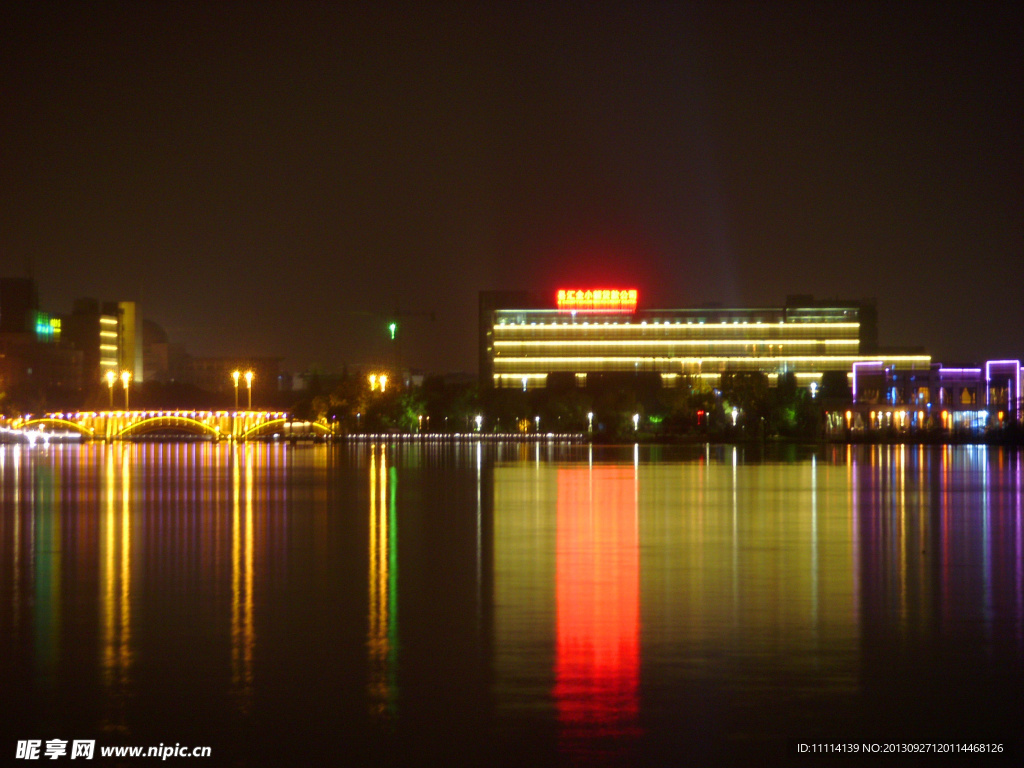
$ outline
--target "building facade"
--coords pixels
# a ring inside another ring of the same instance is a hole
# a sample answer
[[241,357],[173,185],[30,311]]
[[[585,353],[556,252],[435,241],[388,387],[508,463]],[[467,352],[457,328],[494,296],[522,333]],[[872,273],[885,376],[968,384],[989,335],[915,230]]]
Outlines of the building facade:
[[[129,371],[137,384],[143,380],[141,348],[137,356],[134,342],[138,317],[136,305],[132,302],[100,302],[92,298],[81,298],[74,301],[72,313],[64,319],[63,327],[66,340],[82,353],[82,378],[87,386],[105,385],[108,371],[119,377],[123,371]],[[132,344],[130,352],[125,340]]]
[[534,292],[483,292],[480,296],[480,376],[484,387],[530,389],[550,386],[556,381],[582,387],[610,377],[626,382],[629,375],[657,380],[661,387],[676,387],[683,381],[697,381],[715,388],[727,374],[764,374],[772,387],[780,375],[792,373],[802,387],[820,386],[825,372],[849,373],[854,363],[882,360],[885,364],[911,370],[928,370],[932,357],[920,351],[881,350],[877,342],[877,313],[874,301],[817,301],[809,296],[790,296],[784,306],[769,308],[722,308],[642,309],[636,289],[571,289],[549,294]]
[[1019,424],[1024,416],[1020,392],[1024,371],[1019,360],[991,360],[976,367],[946,367],[935,362],[927,370],[907,369],[876,360],[855,363],[851,369],[852,391],[851,404],[826,411],[827,434],[832,437],[843,437],[860,433],[914,434],[920,432],[971,435]]
[[27,388],[38,390],[73,390],[81,387],[81,354],[64,340],[62,318],[39,309],[38,292],[33,278],[1,278],[0,283],[0,391]]

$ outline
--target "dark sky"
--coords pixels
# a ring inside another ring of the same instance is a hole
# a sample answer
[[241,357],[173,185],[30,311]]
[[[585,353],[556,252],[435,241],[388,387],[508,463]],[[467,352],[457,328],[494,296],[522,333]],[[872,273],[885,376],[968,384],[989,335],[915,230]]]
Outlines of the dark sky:
[[878,298],[882,344],[921,344],[944,363],[1024,355],[1024,258],[1021,13],[1004,5],[915,3],[534,3],[22,3],[4,13],[0,37],[0,273],[21,276],[30,263],[46,310],[67,312],[76,296],[134,300],[193,354],[279,354],[293,370],[315,362],[328,371],[382,355],[385,316],[394,309],[435,314],[404,319],[403,361],[430,371],[475,370],[477,292],[481,289],[635,285],[645,306],[677,307],[714,301],[744,306],[780,305],[789,293]]

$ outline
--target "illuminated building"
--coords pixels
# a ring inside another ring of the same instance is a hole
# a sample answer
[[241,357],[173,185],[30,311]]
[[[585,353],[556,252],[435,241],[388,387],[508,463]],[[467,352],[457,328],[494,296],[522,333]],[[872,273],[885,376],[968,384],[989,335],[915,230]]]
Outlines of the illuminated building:
[[81,383],[81,354],[62,342],[62,319],[39,309],[36,285],[32,278],[0,278],[0,387],[13,388],[21,387],[59,389],[77,389]]
[[684,381],[719,387],[723,374],[764,374],[772,386],[781,374],[793,373],[801,386],[819,383],[826,372],[849,373],[854,362],[880,360],[909,370],[928,369],[932,361],[929,354],[879,350],[877,343],[877,312],[873,301],[816,301],[810,296],[791,296],[781,308],[724,308],[642,309],[637,291],[631,289],[564,289],[554,293],[520,292],[484,292],[480,294],[480,369],[482,386],[533,389],[559,382],[566,386],[589,387],[600,381],[627,388],[631,379],[653,382],[660,387],[677,387]]
[[898,433],[929,431],[975,434],[1021,422],[1022,416],[1021,385],[1024,374],[1020,360],[992,360],[975,367],[946,367],[937,363],[924,370],[899,367],[879,360],[857,362],[851,367],[852,403],[847,407],[826,412],[826,429],[830,436],[839,437],[851,432],[891,431]]
[[[64,321],[63,337],[83,354],[83,381],[89,384],[104,383],[107,371],[118,374],[123,370],[131,370],[134,381],[139,382],[143,379],[141,359],[136,365],[134,350],[131,359],[125,359],[123,342],[125,331],[134,339],[136,311],[134,303],[99,302],[92,298],[80,298],[75,300],[72,312]],[[124,305],[131,305],[132,329],[126,329],[124,321]]]
[[143,358],[143,343],[142,320],[135,302],[123,301],[117,303],[120,327],[120,369],[130,371],[136,384],[140,384],[144,381]]

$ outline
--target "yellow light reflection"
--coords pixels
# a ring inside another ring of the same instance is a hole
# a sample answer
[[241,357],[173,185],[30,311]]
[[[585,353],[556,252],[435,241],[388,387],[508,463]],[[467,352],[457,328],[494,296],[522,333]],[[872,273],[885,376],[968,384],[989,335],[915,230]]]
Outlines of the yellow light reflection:
[[[254,636],[253,597],[253,567],[254,545],[253,516],[253,462],[255,449],[252,444],[246,444],[247,456],[245,470],[245,590],[243,640],[244,678],[247,685],[252,683],[252,671]],[[251,379],[251,373],[246,373],[247,380]]]
[[125,696],[130,683],[130,674],[133,661],[132,640],[132,599],[131,582],[132,516],[131,447],[106,445],[101,448],[103,452],[103,477],[104,503],[100,526],[100,575],[101,673],[104,686],[113,694],[108,700],[116,708],[109,712],[104,727],[116,731],[126,731]]
[[389,473],[385,446],[381,444],[378,464],[376,446],[371,446],[369,489],[370,510],[369,523],[369,624],[367,644],[369,649],[370,677],[368,688],[371,714],[382,717],[393,714],[396,694],[395,677],[396,630],[394,619],[396,594],[394,582],[396,571],[392,559],[395,554],[392,546],[394,522],[389,515],[393,510],[394,487],[392,482],[389,495]]
[[232,554],[231,558],[232,566],[232,611],[231,632],[232,650],[231,654],[232,662],[232,681],[234,685],[238,684],[241,677],[240,666],[241,649],[239,644],[241,617],[241,584],[240,551],[241,544],[240,537],[240,477],[239,454],[237,450],[233,454],[232,471]]
[[253,477],[256,448],[249,442],[242,447],[233,445],[232,488],[232,616],[231,633],[232,683],[242,695],[242,709],[248,708],[253,680],[253,653],[255,638],[253,607],[254,574],[253,563],[254,558]]

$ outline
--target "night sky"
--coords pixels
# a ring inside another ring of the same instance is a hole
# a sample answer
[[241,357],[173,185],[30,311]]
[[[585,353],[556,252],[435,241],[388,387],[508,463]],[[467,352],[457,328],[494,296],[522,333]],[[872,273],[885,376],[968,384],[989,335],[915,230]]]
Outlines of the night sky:
[[1022,170],[1022,13],[1005,5],[908,3],[597,3],[18,3],[0,22],[0,268],[4,276],[35,274],[44,310],[68,313],[76,296],[135,301],[194,355],[280,355],[292,371],[315,363],[328,372],[385,355],[384,325],[390,312],[434,313],[403,318],[402,361],[431,372],[476,371],[477,291],[487,289],[637,286],[644,307],[703,305],[777,306],[791,293],[878,298],[882,344],[923,346],[945,364],[1024,355],[1024,174]]

